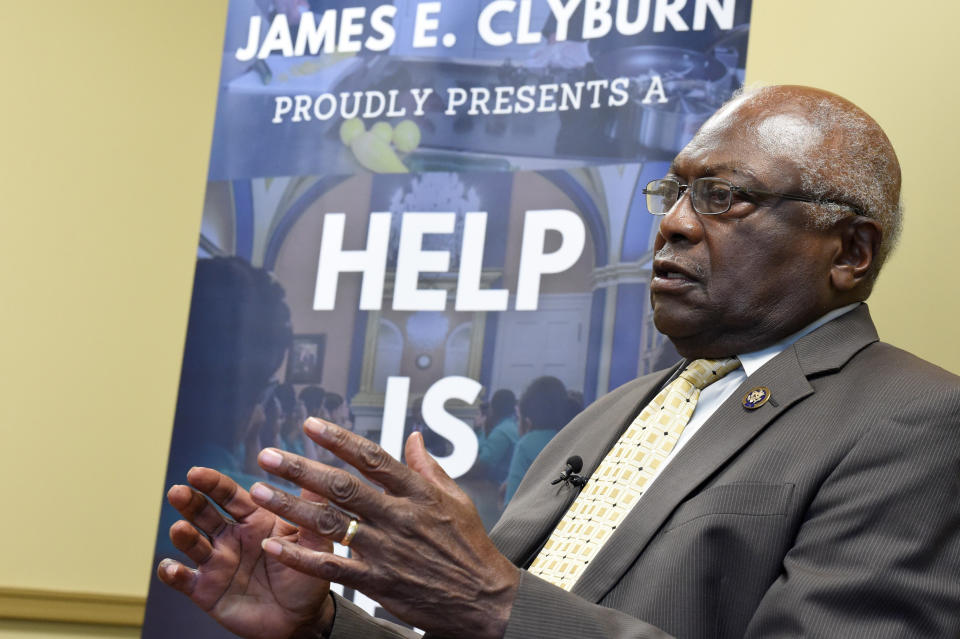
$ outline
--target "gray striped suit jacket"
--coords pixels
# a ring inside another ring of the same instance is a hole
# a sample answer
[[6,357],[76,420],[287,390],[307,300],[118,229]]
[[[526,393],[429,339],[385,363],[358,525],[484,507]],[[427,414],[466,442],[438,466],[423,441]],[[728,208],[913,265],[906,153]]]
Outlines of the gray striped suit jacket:
[[[748,378],[687,443],[635,507],[569,593],[523,572],[505,637],[730,638],[737,637],[960,638],[960,378],[879,340],[865,304],[800,339]],[[586,475],[593,471],[627,425],[673,372],[665,371],[634,380],[595,402],[558,434],[535,461],[491,535],[500,550],[520,567],[529,562],[576,495],[570,484],[551,485],[569,455],[581,455]],[[334,637],[406,636],[405,632],[373,620],[339,599]],[[741,398],[756,385],[771,389],[772,400],[753,411],[743,408]]]

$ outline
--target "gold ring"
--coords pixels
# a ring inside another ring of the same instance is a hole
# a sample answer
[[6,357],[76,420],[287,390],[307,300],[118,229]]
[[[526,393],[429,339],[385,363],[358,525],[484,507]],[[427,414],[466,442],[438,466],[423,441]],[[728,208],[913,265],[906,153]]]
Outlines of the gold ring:
[[341,545],[345,546],[349,546],[355,536],[357,532],[359,527],[359,523],[357,519],[351,519],[348,525],[346,532],[344,536],[340,542]]

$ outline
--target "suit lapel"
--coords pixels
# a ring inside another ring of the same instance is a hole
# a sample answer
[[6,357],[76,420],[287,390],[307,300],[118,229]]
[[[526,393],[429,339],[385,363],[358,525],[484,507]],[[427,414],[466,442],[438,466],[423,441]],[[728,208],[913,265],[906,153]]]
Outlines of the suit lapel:
[[[818,329],[782,352],[748,378],[715,412],[669,464],[602,549],[573,588],[573,592],[590,601],[599,601],[619,581],[677,506],[736,454],[784,411],[814,392],[806,377],[841,367],[858,351],[878,338],[865,305]],[[771,400],[754,410],[747,410],[742,404],[743,396],[758,385],[771,389]]]
[[824,373],[842,368],[851,357],[867,346],[879,340],[877,333],[866,304],[861,304],[859,307],[823,326],[801,339],[794,345],[800,365],[808,376]]
[[563,461],[572,454],[579,454],[583,460],[582,474],[587,477],[593,472],[633,417],[652,397],[677,369],[675,368],[638,379],[611,393],[614,397],[603,398],[578,416],[551,441],[527,472],[514,498],[490,533],[491,538],[502,553],[514,563],[522,567],[540,547],[579,492],[567,483],[550,485],[563,469]]

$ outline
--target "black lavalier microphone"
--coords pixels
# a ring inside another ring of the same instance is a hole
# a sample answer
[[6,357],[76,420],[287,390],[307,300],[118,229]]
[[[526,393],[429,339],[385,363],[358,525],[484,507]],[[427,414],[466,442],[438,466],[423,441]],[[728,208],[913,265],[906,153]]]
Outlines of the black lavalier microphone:
[[572,455],[566,461],[566,467],[559,477],[551,482],[551,486],[563,482],[567,482],[576,487],[582,487],[588,479],[578,474],[583,466],[583,461],[581,457],[577,455]]

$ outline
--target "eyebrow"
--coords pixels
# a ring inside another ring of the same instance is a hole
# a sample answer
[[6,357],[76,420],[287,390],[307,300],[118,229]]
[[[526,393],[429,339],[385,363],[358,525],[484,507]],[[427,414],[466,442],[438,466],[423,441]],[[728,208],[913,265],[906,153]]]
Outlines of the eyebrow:
[[[727,172],[743,176],[762,186],[766,184],[756,176],[755,172],[745,167],[741,166],[723,163],[715,163],[702,167],[702,176],[711,176],[721,172]],[[678,169],[676,163],[671,163],[668,173],[668,175],[678,175]]]

